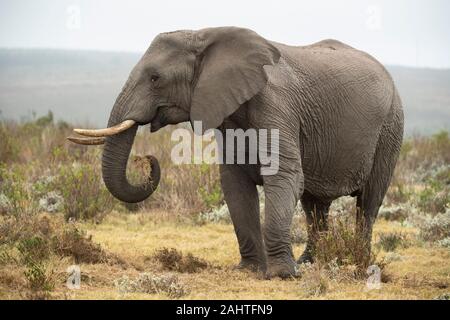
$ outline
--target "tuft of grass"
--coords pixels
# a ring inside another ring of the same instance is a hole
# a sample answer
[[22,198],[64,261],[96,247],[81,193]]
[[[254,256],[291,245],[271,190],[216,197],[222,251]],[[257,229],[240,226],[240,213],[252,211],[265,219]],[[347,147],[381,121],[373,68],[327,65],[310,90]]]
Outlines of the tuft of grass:
[[315,297],[319,296],[324,295],[330,286],[330,279],[327,271],[318,264],[303,264],[300,269],[301,275],[300,290],[310,297],[312,296]]
[[185,273],[195,273],[208,267],[208,263],[204,260],[196,257],[189,253],[185,255],[173,248],[164,248],[157,250],[153,256],[154,259],[159,262],[164,270],[175,271]]
[[400,205],[384,206],[380,207],[379,213],[378,216],[379,218],[383,218],[389,221],[397,221],[402,222],[406,220],[412,209],[409,205],[399,204]]
[[26,265],[26,270],[24,271],[24,275],[27,281],[29,291],[25,292],[27,298],[33,300],[44,300],[50,298],[50,292],[54,290],[56,281],[55,276],[54,270],[50,268],[43,262],[28,261]]
[[340,283],[355,283],[358,274],[357,271],[357,266],[353,265],[348,265],[342,266],[337,263],[337,259],[334,259],[327,264],[319,263],[309,264],[311,263],[302,264],[299,271],[301,275],[300,286],[301,291],[309,297],[316,297],[324,295],[335,286]]
[[57,234],[52,237],[52,250],[58,255],[64,257],[72,257],[75,261],[75,263],[117,263],[121,264],[125,262],[115,256],[106,252],[101,246],[93,242],[91,236],[89,236],[83,231],[74,226],[69,226],[64,228]]
[[446,293],[442,294],[432,299],[434,300],[450,300],[450,293]]
[[291,240],[293,244],[304,244],[308,241],[308,236],[306,228],[306,222],[304,216],[299,214],[294,214],[291,226],[291,233],[290,231]]
[[187,294],[189,292],[182,283],[181,283],[176,275],[157,275],[150,273],[141,273],[134,279],[130,279],[129,277],[125,276],[115,280],[114,283],[119,292],[123,294],[136,292],[150,294],[166,294],[172,298],[179,298]]
[[402,246],[405,247],[406,245],[406,239],[404,234],[397,232],[391,232],[389,233],[383,233],[379,234],[379,239],[375,246],[377,246],[383,249],[388,252],[390,252],[395,251],[398,247]]
[[372,252],[369,253],[367,249],[368,247],[367,240],[356,232],[355,223],[355,219],[347,215],[342,215],[329,218],[328,230],[320,233],[315,245],[314,254],[315,260],[323,265],[326,265],[334,261],[336,263],[340,266],[347,265],[353,265],[357,266],[360,272],[364,273],[368,266],[374,263],[375,257]]

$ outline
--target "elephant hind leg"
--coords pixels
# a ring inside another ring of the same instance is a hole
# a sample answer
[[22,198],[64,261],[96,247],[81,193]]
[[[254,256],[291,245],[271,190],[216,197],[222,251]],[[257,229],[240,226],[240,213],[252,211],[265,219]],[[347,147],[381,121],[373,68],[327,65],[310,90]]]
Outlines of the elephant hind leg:
[[400,101],[397,96],[394,100],[393,111],[393,116],[390,122],[385,123],[382,128],[376,150],[372,169],[369,177],[367,181],[360,191],[357,197],[357,212],[356,229],[357,233],[366,244],[367,257],[370,258],[372,232],[373,226],[380,207],[387,191],[392,177],[401,147],[403,132],[403,112],[400,106]]
[[303,253],[297,261],[300,265],[302,263],[313,262],[313,256],[316,242],[320,232],[327,230],[327,221],[329,208],[331,204],[331,201],[325,201],[318,199],[306,191],[305,191],[301,197],[301,201],[306,217],[308,236],[307,244],[305,249]]

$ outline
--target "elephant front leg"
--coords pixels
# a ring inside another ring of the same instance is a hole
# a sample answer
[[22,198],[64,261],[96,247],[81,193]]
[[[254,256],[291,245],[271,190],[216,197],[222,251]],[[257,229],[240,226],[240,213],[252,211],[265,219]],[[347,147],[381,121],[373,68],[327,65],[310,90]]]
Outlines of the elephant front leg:
[[281,171],[273,176],[268,176],[264,177],[265,202],[265,212],[264,237],[268,260],[268,265],[266,275],[269,279],[277,276],[285,278],[297,275],[297,265],[293,254],[290,235],[290,231],[294,210],[300,194],[303,190],[303,179],[301,168],[291,171]]
[[254,169],[250,166],[244,167],[237,165],[221,165],[220,170],[222,187],[226,203],[227,203],[238,241],[241,257],[241,261],[238,267],[265,272],[266,268],[266,260],[261,230],[260,217],[259,200],[256,185],[248,171]]

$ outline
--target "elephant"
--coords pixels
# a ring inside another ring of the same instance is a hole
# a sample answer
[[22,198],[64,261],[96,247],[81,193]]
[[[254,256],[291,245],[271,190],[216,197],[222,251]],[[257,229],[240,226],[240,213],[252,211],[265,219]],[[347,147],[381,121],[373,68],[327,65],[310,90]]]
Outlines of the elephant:
[[[201,121],[204,130],[216,129],[222,132],[228,129],[277,129],[279,133],[278,149],[279,169],[275,174],[261,175],[262,163],[220,164],[221,185],[235,231],[241,257],[237,267],[261,271],[266,278],[295,276],[298,272],[298,263],[313,262],[315,245],[319,233],[327,229],[327,218],[330,205],[337,198],[350,195],[356,198],[356,233],[363,238],[369,254],[373,226],[393,174],[403,139],[403,106],[393,80],[382,64],[368,54],[336,40],[327,39],[307,46],[292,46],[268,40],[251,30],[237,27],[215,27],[198,30],[183,30],[159,34],[131,72],[111,111],[107,129],[78,129],[74,131],[87,138],[71,138],[75,142],[85,144],[105,144],[102,159],[102,172],[105,185],[114,196],[125,202],[131,203],[143,201],[155,191],[161,175],[158,160],[149,155],[152,171],[144,185],[131,185],[126,178],[126,166],[138,125],[150,124],[152,133],[169,124]],[[299,200],[306,214],[308,237],[306,248],[298,260],[294,258],[290,235],[293,214]],[[263,186],[265,196],[264,225],[260,222],[260,211],[257,186]]]

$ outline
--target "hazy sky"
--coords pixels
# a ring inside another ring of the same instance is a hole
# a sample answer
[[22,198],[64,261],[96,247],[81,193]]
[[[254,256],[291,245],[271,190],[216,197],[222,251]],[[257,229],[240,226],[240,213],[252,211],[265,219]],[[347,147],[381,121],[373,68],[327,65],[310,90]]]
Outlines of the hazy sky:
[[233,25],[251,28],[268,39],[295,45],[304,45],[326,38],[335,38],[370,53],[386,64],[391,64],[427,67],[450,68],[450,0],[390,0],[383,1],[371,0],[312,0],[306,1],[288,0],[201,0],[153,0],[0,0],[0,47],[33,47],[133,51],[143,52],[157,33],[181,29],[199,29],[203,27]]

